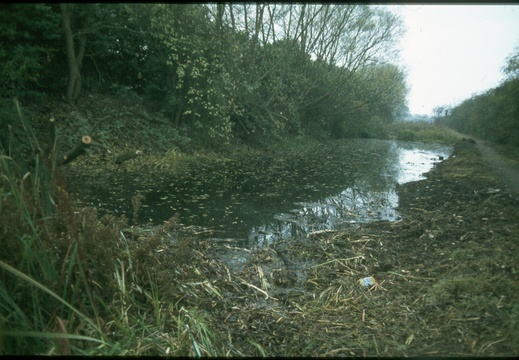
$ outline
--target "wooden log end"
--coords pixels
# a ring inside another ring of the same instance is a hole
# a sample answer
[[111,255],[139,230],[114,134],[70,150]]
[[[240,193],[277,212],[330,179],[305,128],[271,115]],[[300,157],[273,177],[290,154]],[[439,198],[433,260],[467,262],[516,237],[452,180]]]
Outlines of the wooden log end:
[[88,135],[84,135],[82,138],[82,143],[86,145],[90,144],[92,142],[92,138]]

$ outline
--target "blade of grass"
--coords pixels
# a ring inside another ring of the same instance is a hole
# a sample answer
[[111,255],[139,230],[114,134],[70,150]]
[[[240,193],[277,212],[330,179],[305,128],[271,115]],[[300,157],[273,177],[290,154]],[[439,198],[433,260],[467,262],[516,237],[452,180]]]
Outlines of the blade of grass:
[[27,282],[37,288],[48,294],[63,304],[75,313],[86,322],[90,325],[102,336],[104,335],[101,329],[91,320],[85,315],[59,296],[49,289],[43,285],[39,283],[30,277],[14,268],[4,262],[0,260],[0,267],[16,276],[18,278]]
[[104,345],[109,345],[109,344],[99,339],[94,338],[87,336],[70,334],[58,333],[53,333],[33,331],[23,331],[15,330],[17,331],[4,330],[1,334],[14,337],[32,337],[36,338],[57,339],[62,339],[81,340],[90,341],[100,343]]
[[158,287],[156,281],[153,281],[152,279],[149,271],[147,271],[149,281],[151,289],[152,295],[152,299],[154,310],[156,325],[159,329],[161,326],[162,322],[160,304],[158,292]]
[[24,117],[22,113],[21,107],[17,98],[14,98],[13,100],[20,120],[24,129],[29,136],[30,134],[30,139],[29,143],[34,154],[35,153],[40,153],[40,146],[32,128],[28,126],[27,125],[24,120]]
[[[0,297],[2,300],[0,303],[0,308],[4,309],[6,314],[10,314],[10,316],[16,316],[20,320],[22,325],[27,328],[30,328],[30,323],[24,313],[20,308],[15,302],[9,294],[8,290],[2,284],[0,287]],[[18,320],[17,323],[20,323]]]
[[266,357],[267,355],[265,351],[262,346],[253,340],[251,339],[247,339],[247,343],[248,342],[252,345],[257,348],[260,353],[262,357]]

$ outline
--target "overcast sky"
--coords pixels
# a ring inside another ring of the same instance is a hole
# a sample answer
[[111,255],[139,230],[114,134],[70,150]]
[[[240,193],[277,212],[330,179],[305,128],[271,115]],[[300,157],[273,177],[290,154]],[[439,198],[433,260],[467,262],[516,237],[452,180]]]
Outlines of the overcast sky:
[[407,71],[407,79],[410,90],[408,97],[408,106],[412,114],[431,114],[434,107],[441,105],[456,105],[475,94],[498,86],[504,77],[501,70],[505,63],[505,59],[519,47],[519,5],[393,5],[389,7],[403,17],[407,32],[401,43],[401,59]]

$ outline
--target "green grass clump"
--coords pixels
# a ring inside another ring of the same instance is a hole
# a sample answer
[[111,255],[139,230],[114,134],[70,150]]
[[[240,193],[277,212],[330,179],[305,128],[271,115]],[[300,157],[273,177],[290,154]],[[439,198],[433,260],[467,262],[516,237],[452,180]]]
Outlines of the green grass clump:
[[462,138],[462,135],[451,129],[446,126],[423,122],[396,122],[386,126],[385,131],[386,137],[392,139],[406,141],[435,142],[451,144]]

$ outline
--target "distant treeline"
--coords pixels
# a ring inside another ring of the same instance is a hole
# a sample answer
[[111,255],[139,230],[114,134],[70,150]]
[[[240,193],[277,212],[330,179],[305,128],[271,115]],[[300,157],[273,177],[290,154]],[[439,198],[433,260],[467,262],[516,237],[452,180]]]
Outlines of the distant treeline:
[[438,121],[444,123],[450,127],[462,133],[473,135],[477,137],[497,143],[519,146],[519,47],[507,60],[503,70],[506,76],[506,78],[501,85],[484,93],[471,97],[452,109],[444,108],[437,108]]
[[227,141],[234,137],[248,140],[260,136],[308,135],[332,137],[370,136],[379,125],[390,122],[406,112],[405,100],[407,92],[404,71],[392,63],[396,58],[395,44],[403,32],[401,19],[382,6],[346,4],[228,4],[77,4],[3,4],[0,11],[0,97],[8,98],[16,96],[24,103],[40,100],[51,94],[58,94],[73,104],[85,94],[105,94],[153,102],[155,108],[169,118],[172,127],[184,129],[188,134],[214,142]]

